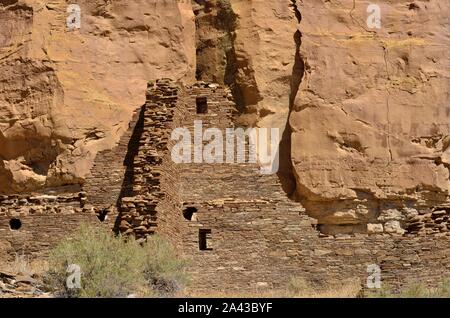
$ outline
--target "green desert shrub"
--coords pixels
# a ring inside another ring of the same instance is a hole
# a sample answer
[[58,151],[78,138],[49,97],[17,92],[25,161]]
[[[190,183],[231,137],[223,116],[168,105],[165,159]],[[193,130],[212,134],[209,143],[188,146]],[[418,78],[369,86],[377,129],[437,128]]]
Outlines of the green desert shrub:
[[183,259],[177,258],[174,249],[168,241],[157,235],[153,235],[143,246],[144,252],[144,274],[146,279],[149,283],[153,290],[164,296],[172,295],[180,292],[182,288],[188,281],[185,270],[187,264]]
[[[179,291],[184,283],[184,271],[185,263],[178,259],[171,245],[159,236],[150,237],[145,243],[140,244],[133,239],[114,235],[106,229],[95,228],[83,225],[73,237],[62,242],[52,251],[49,260],[49,270],[46,276],[46,281],[50,289],[56,292],[59,296],[66,297],[126,297],[131,295],[148,296],[170,295]],[[81,273],[80,288],[67,288],[67,278],[72,274],[67,272],[68,267],[73,264],[80,267]]]

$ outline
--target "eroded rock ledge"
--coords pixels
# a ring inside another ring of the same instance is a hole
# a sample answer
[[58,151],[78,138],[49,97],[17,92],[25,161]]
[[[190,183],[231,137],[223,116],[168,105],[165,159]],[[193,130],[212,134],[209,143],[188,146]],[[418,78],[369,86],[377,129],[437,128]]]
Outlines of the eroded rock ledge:
[[309,214],[318,220],[319,228],[325,233],[385,232],[402,234],[408,227],[408,219],[417,220],[441,211],[448,211],[450,206],[449,155],[450,151],[449,64],[448,59],[442,58],[449,47],[445,10],[449,9],[448,1],[400,1],[380,4],[382,13],[382,29],[370,29],[366,27],[367,3],[362,1],[324,2],[319,1],[297,2],[297,8],[301,13],[302,19],[299,27],[302,34],[300,52],[305,65],[305,71],[290,114],[291,142],[291,156],[296,184],[296,197],[304,206]]

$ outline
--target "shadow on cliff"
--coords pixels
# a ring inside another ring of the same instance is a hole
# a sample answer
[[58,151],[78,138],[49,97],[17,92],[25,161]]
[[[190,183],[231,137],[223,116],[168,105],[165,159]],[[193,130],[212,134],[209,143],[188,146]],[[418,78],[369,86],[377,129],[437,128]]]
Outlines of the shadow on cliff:
[[[305,64],[301,55],[300,49],[302,42],[302,34],[298,29],[294,35],[294,39],[296,47],[295,54],[295,60],[291,77],[291,85],[289,101],[289,113],[281,140],[279,150],[279,157],[280,163],[278,175],[283,189],[291,200],[294,196],[296,191],[296,181],[294,173],[294,168],[292,162],[292,141],[291,143],[292,129],[290,123],[290,117],[298,91],[304,75]],[[293,0],[292,3],[295,15],[299,24],[301,23],[302,17],[295,0]]]
[[119,229],[120,221],[122,216],[120,211],[120,207],[122,198],[126,197],[130,197],[134,195],[133,186],[135,174],[134,169],[134,161],[139,151],[139,144],[144,128],[144,116],[146,107],[147,106],[143,105],[140,110],[136,124],[131,137],[128,143],[126,156],[125,156],[123,164],[126,168],[119,196],[116,202],[116,206],[119,212],[115,221],[114,230],[115,233],[119,233]]

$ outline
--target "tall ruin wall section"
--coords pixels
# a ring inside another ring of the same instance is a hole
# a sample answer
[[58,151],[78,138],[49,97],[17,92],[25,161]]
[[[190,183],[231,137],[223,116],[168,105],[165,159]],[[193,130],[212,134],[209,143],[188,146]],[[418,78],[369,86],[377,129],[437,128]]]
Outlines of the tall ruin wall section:
[[139,240],[145,239],[149,235],[156,233],[163,235],[169,239],[175,246],[180,247],[182,240],[182,233],[181,229],[182,223],[179,212],[181,208],[179,196],[178,181],[178,173],[170,156],[170,150],[172,142],[170,136],[176,124],[174,116],[177,107],[179,87],[166,78],[149,84],[147,92],[147,101],[142,110],[143,121],[138,143],[139,147],[131,159],[130,174],[130,181],[133,186],[129,196],[121,198],[117,223],[118,229],[121,233],[134,236]]

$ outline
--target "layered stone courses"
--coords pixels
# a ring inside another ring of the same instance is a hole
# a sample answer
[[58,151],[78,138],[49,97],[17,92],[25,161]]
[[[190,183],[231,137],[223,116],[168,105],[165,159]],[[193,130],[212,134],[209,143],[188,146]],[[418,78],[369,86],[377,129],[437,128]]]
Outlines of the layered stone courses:
[[[42,255],[47,253],[50,248],[62,240],[82,223],[99,224],[98,217],[99,211],[85,205],[86,199],[86,195],[83,191],[78,193],[51,195],[18,195],[0,196],[0,258],[4,261],[12,259],[18,255],[27,255],[33,257],[42,257]],[[12,225],[12,220],[19,222],[14,228]]]
[[[450,269],[450,252],[448,248],[449,236],[447,231],[428,231],[419,236],[410,234],[407,224],[417,214],[411,213],[411,218],[403,220],[406,230],[399,232],[395,226],[395,206],[385,210],[384,227],[379,231],[369,231],[370,235],[364,234],[347,234],[325,235],[316,230],[324,226],[308,216],[300,203],[289,200],[284,192],[276,175],[260,175],[258,164],[218,164],[194,163],[174,164],[168,155],[173,144],[170,140],[161,155],[162,161],[156,166],[160,173],[160,188],[175,189],[176,195],[168,197],[156,206],[158,219],[172,220],[171,224],[157,221],[156,232],[163,233],[173,241],[190,264],[190,274],[194,281],[193,289],[204,291],[267,288],[284,288],[292,277],[302,277],[318,286],[324,286],[329,282],[358,277],[363,281],[367,275],[367,265],[376,264],[381,267],[383,279],[389,282],[394,288],[418,280],[431,284],[441,281]],[[186,127],[193,133],[195,120],[202,120],[204,129],[212,127],[221,129],[225,133],[225,129],[234,127],[235,108],[228,90],[215,84],[198,83],[194,85],[180,88],[173,118],[173,127]],[[208,107],[205,114],[196,114],[196,100],[198,96],[207,98]],[[189,207],[193,212],[190,220],[185,219],[182,212]],[[207,240],[207,249],[202,249],[201,242]],[[160,209],[162,204],[171,206],[171,209]],[[362,224],[370,230],[373,224]],[[170,129],[164,132],[169,137]],[[440,219],[444,220],[446,216],[440,215]],[[201,233],[208,233],[204,238]]]
[[[121,199],[118,230],[126,234],[133,234],[136,238],[141,239],[154,232],[159,224],[162,228],[164,223],[169,221],[164,218],[175,215],[174,211],[177,194],[172,187],[177,183],[172,181],[176,174],[169,173],[172,162],[168,156],[170,133],[173,128],[173,118],[178,96],[178,87],[168,80],[163,79],[149,85],[147,95],[148,100],[143,109],[143,122],[142,133],[139,140],[139,148],[132,162],[132,195]],[[175,226],[176,220],[169,223]],[[164,179],[165,189],[161,184]]]
[[[383,211],[383,224],[359,224],[367,228],[366,233],[325,235],[318,230],[325,226],[309,216],[301,204],[290,200],[284,192],[277,175],[261,175],[258,163],[175,164],[171,157],[171,151],[176,141],[171,140],[171,133],[175,127],[186,127],[193,133],[195,120],[202,120],[204,129],[211,127],[223,130],[234,127],[235,107],[228,89],[219,85],[200,82],[191,86],[180,86],[165,78],[149,84],[146,103],[136,116],[127,135],[112,152],[105,152],[97,157],[95,167],[84,188],[86,194],[58,198],[53,202],[42,201],[38,205],[51,206],[50,211],[61,209],[62,215],[43,211],[43,215],[21,215],[22,203],[26,206],[31,204],[16,198],[2,197],[0,220],[0,250],[11,255],[19,250],[36,256],[46,255],[47,250],[84,220],[101,225],[94,212],[110,212],[109,219],[105,224],[116,230],[143,240],[149,235],[156,233],[168,238],[189,262],[189,273],[192,280],[191,289],[207,292],[213,290],[250,290],[269,288],[285,288],[292,278],[301,277],[318,287],[325,286],[330,282],[357,278],[364,282],[367,276],[367,265],[378,264],[382,271],[382,279],[395,288],[417,281],[434,286],[448,276],[450,268],[450,235],[448,229],[449,211],[444,207],[411,213],[399,223],[394,205]],[[9,228],[10,217],[19,213],[24,228],[14,231]],[[207,97],[207,112],[200,114],[196,113],[196,97]],[[121,181],[116,177],[123,173]],[[117,153],[115,160],[111,153]]]

